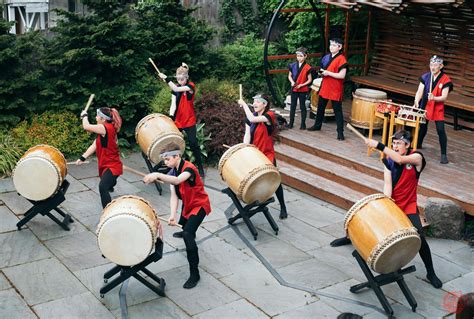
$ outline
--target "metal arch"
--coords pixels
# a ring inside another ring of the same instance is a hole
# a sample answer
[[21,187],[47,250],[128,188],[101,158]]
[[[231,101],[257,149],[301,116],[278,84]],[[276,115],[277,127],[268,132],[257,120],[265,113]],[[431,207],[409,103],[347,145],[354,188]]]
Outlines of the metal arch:
[[[268,88],[273,99],[276,104],[282,106],[279,102],[278,97],[275,91],[269,72],[268,49],[270,38],[274,23],[286,1],[287,0],[282,0],[275,11],[270,22],[267,33],[265,38],[264,47],[264,65],[265,79],[267,83]],[[322,20],[320,13],[313,0],[308,0],[313,10],[316,14],[319,24],[320,34],[324,34],[324,28]],[[322,54],[324,54],[326,50],[326,45],[325,41],[324,36],[321,39],[321,47],[323,51]]]

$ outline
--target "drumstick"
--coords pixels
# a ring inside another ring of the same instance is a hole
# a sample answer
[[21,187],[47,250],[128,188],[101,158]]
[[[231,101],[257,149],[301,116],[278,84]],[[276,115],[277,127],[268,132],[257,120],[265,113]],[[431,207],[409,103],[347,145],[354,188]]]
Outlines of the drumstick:
[[[125,165],[123,165],[123,169],[126,171],[133,173],[140,176],[144,177],[147,175],[144,173],[139,171]],[[155,182],[160,182],[158,183],[164,184],[164,182],[160,180],[156,180]]]
[[[77,163],[74,161],[70,162],[65,163],[68,165],[72,165]],[[84,161],[83,164],[87,164],[91,162],[89,161]]]
[[[154,62],[150,57],[149,60],[159,75],[161,73],[157,67]],[[165,79],[161,79],[165,82],[166,84],[166,80]]]
[[84,112],[87,112],[95,96],[94,94],[91,94],[84,110]]
[[[173,223],[169,225],[174,226],[181,228],[184,227],[180,224],[176,223]],[[163,221],[168,222],[168,220],[162,217],[158,216],[159,219]]]
[[366,141],[366,138],[356,129],[350,124],[348,122],[347,127],[347,128],[354,132],[357,136],[361,138],[365,141]]
[[232,147],[226,144],[223,144],[223,147],[228,148],[228,149]]
[[243,98],[242,88],[242,84],[239,84],[239,99],[242,100]]

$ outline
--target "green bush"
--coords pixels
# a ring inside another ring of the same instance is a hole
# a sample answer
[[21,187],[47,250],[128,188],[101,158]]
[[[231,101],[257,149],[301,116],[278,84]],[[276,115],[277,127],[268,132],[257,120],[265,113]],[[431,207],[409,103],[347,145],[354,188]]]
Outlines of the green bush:
[[169,114],[170,107],[171,101],[171,91],[169,87],[167,86],[162,86],[158,91],[151,102],[150,107],[150,112],[153,113],[159,113],[167,115]]
[[31,122],[23,121],[16,126],[12,131],[12,135],[16,142],[25,150],[33,146],[40,144],[45,144],[56,147],[63,153],[65,157],[70,157],[77,156],[83,153],[93,141],[92,136],[84,130],[78,117],[72,113],[68,112],[54,113],[50,112],[46,112],[42,114],[33,116]]
[[200,100],[204,94],[214,92],[219,98],[219,100],[223,100],[229,102],[236,102],[239,97],[239,85],[235,82],[228,80],[219,80],[216,78],[209,78],[204,80],[197,85],[196,94],[196,101]]
[[6,176],[10,176],[12,172],[15,167],[18,160],[22,156],[23,152],[19,145],[15,142],[13,138],[5,133],[0,133],[0,178]]
[[[206,149],[206,145],[211,139],[211,134],[210,132],[207,136],[204,129],[205,124],[203,123],[199,123],[201,124],[197,124],[196,131],[197,129],[196,135],[202,158],[208,158],[208,154]],[[194,163],[195,162],[195,158],[193,153],[190,147],[189,143],[186,143],[185,155],[189,160],[190,161]],[[185,134],[186,136],[186,134],[183,130],[183,134]],[[202,160],[205,161],[204,159]]]

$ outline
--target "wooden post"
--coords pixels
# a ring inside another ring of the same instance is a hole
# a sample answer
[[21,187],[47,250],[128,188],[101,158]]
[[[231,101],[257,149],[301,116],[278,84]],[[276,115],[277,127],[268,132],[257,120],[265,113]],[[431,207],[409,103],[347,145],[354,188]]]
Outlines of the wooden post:
[[[323,47],[327,48],[328,43],[329,39],[329,29],[330,7],[328,3],[326,6],[325,24],[325,35],[324,33],[325,41],[325,46]],[[325,54],[328,50],[325,50]]]
[[346,10],[346,20],[345,25],[344,44],[344,55],[347,59],[348,58],[347,53],[348,55],[348,42],[350,26],[350,11],[348,10]]
[[370,42],[371,26],[372,12],[369,8],[368,13],[368,22],[367,29],[366,44],[365,48],[364,65],[364,75],[366,75],[368,74],[369,62],[369,50]]

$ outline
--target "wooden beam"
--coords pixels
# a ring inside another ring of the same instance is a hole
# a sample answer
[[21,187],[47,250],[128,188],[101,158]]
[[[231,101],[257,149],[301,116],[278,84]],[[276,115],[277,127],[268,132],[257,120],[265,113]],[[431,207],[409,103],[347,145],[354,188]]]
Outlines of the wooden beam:
[[327,48],[329,39],[329,26],[330,20],[329,22],[330,14],[330,7],[327,3],[326,7],[325,24],[325,33],[324,35],[325,39],[325,43],[324,47]]
[[369,57],[370,39],[371,31],[372,11],[370,10],[368,10],[368,22],[367,29],[366,42],[364,60],[364,75],[367,75],[369,66],[369,62],[368,61]]
[[[279,60],[292,59],[296,58],[296,54],[289,54],[285,55],[272,55],[267,57],[267,58],[269,61],[274,60]],[[307,54],[308,58],[317,57],[321,57],[321,53],[311,53]]]
[[345,31],[344,38],[344,55],[347,59],[348,45],[348,41],[350,26],[350,11],[346,11]]

